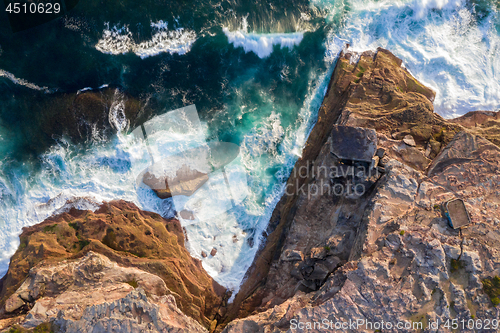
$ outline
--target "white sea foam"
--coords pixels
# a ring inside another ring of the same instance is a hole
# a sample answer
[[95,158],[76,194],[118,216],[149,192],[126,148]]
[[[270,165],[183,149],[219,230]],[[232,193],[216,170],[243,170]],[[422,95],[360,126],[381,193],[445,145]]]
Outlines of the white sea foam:
[[7,71],[0,69],[0,77],[5,77],[12,81],[14,83],[18,85],[21,85],[34,90],[42,91],[46,93],[50,93],[53,92],[52,90],[47,87],[44,86],[42,87],[35,84],[27,81],[21,78],[18,78],[13,74]]
[[[83,92],[88,91],[96,90],[95,88],[90,87],[86,87],[81,89],[80,88],[77,92],[77,95]],[[104,84],[100,86],[97,89],[97,90],[107,88],[110,85],[106,84]]]
[[157,55],[162,53],[179,54],[184,54],[190,51],[193,44],[196,40],[196,33],[190,29],[178,28],[174,30],[169,30],[167,22],[159,21],[150,23],[154,31],[150,40],[143,41],[137,44],[134,40],[132,33],[127,25],[120,26],[116,25],[110,28],[108,22],[103,32],[103,35],[96,45],[96,49],[104,53],[116,55],[132,52],[143,59],[148,57]]
[[119,132],[121,132],[127,129],[129,125],[129,121],[126,117],[125,112],[125,97],[123,93],[116,89],[114,94],[114,98],[111,106],[109,112],[108,118],[111,125],[114,128]]
[[[387,0],[382,2],[369,0],[348,2],[350,12],[344,20],[344,28],[331,37],[347,40],[354,51],[374,50],[380,46],[388,49],[404,60],[406,68],[420,81],[437,92],[434,104],[436,112],[447,118],[456,117],[475,110],[500,110],[500,58],[496,55],[500,54],[500,38],[495,25],[498,21],[499,12],[493,12],[478,23],[470,9],[463,1],[451,0],[428,0],[409,1]],[[332,2],[316,0],[315,5],[333,10]]]

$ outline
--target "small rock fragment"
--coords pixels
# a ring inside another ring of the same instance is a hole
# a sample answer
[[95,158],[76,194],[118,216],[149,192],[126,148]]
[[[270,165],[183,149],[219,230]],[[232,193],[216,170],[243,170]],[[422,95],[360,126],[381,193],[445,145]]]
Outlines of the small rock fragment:
[[193,212],[191,211],[186,210],[182,210],[179,215],[180,215],[181,218],[185,220],[195,220],[195,216]]
[[211,256],[215,256],[217,252],[217,249],[215,248],[213,248],[210,253]]
[[407,135],[403,138],[403,142],[408,145],[413,147],[417,146],[416,145],[414,138],[411,135]]
[[205,258],[207,257],[207,253],[204,251],[202,251],[201,254],[202,257]]

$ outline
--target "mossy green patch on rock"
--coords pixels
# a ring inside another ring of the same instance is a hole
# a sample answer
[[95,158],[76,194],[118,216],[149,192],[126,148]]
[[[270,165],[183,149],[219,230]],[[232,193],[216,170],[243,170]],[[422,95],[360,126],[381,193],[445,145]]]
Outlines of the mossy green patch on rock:
[[54,232],[57,226],[56,224],[53,225],[45,226],[43,230],[43,231],[47,233],[51,233]]
[[494,276],[496,277],[489,278],[482,280],[483,288],[484,292],[488,295],[491,301],[494,306],[498,306],[500,303],[500,277],[498,276]]

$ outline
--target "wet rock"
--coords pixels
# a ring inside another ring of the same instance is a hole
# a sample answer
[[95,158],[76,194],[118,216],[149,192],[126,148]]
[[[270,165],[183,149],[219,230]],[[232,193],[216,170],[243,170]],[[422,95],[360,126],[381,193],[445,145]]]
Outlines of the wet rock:
[[210,253],[210,254],[212,257],[216,255],[217,251],[217,249],[216,248],[212,248],[212,249]]
[[201,254],[202,257],[205,258],[207,257],[207,253],[204,251],[202,251]]

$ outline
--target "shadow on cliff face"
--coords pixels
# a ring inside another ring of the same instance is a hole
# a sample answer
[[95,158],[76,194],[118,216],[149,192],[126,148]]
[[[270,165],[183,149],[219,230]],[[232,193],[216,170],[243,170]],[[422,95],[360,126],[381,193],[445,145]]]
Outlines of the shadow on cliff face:
[[7,82],[8,89],[0,89],[1,97],[4,102],[0,111],[3,126],[15,140],[16,147],[12,153],[14,157],[20,160],[27,157],[35,157],[44,152],[58,140],[64,137],[75,143],[87,143],[93,140],[106,140],[118,131],[126,130],[133,126],[145,121],[155,112],[154,99],[142,100],[128,94],[119,87],[105,87],[93,90],[86,90],[73,93],[47,93],[30,89]]

